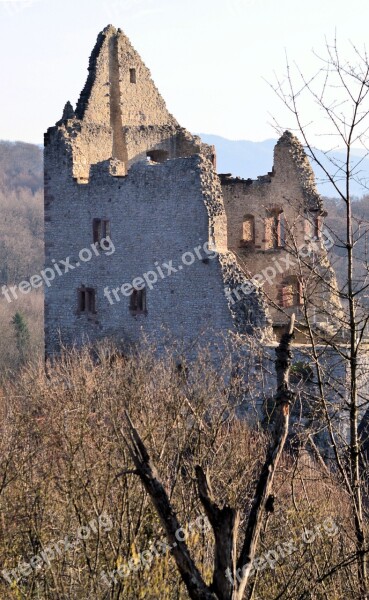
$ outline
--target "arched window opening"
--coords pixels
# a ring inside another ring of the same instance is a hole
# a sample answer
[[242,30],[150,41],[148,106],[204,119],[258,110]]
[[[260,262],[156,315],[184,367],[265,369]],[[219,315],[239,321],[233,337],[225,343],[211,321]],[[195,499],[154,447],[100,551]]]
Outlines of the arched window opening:
[[255,219],[253,215],[248,214],[244,216],[242,226],[242,238],[239,244],[244,247],[248,247],[255,244]]

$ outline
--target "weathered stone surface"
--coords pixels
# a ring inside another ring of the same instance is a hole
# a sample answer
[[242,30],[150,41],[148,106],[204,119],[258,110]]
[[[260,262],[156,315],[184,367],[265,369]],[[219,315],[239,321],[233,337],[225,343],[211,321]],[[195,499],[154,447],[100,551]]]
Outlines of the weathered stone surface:
[[[325,320],[327,314],[339,314],[341,307],[336,292],[337,288],[335,276],[329,262],[325,245],[322,200],[316,189],[314,174],[304,150],[298,139],[287,130],[279,140],[274,149],[274,163],[272,171],[256,180],[235,178],[228,175],[220,175],[227,221],[228,248],[235,254],[242,269],[253,277],[259,277],[275,326],[284,326],[287,322],[292,311],[303,321],[302,303],[298,302],[300,280],[310,281],[305,293],[312,294],[311,301],[315,311],[313,316],[315,321]],[[314,261],[316,275],[312,274],[308,261]],[[280,239],[275,243],[276,232]],[[253,239],[250,234],[252,226]]]
[[[108,26],[99,34],[96,45],[90,57],[89,75],[76,107],[74,122],[65,123],[63,135],[71,147],[73,158],[73,176],[80,181],[88,180],[91,166],[102,161],[115,158],[130,165],[137,161],[144,160],[150,152],[161,151],[168,158],[188,156],[201,152],[211,156],[213,150],[181,127],[167,109],[164,102],[152,80],[149,71],[122,31],[116,29],[112,26]],[[69,107],[63,118],[72,119],[74,115]]]
[[63,111],[62,120],[63,121],[76,118],[75,117],[75,113],[71,103],[68,101],[65,106]]
[[[271,334],[265,304],[256,291],[234,311],[227,301],[225,288],[234,284],[241,285],[248,280],[228,251],[226,220],[220,183],[214,169],[214,150],[182,128],[168,112],[144,65],[124,34],[110,26],[100,34],[90,60],[89,75],[75,112],[67,105],[62,119],[45,134],[45,214],[46,264],[51,266],[69,255],[73,268],[54,279],[46,289],[45,312],[46,350],[48,355],[58,351],[61,344],[70,345],[112,337],[126,346],[139,342],[144,334],[163,344],[168,333],[192,347],[198,342],[211,342],[231,332],[262,330],[264,335]],[[80,251],[93,243],[93,222],[97,219],[109,222],[114,252],[97,250],[87,262],[80,259]],[[132,314],[128,285],[147,274],[146,284],[146,310],[141,314]],[[95,290],[95,312],[86,313],[77,303],[80,289]],[[250,321],[251,307],[255,309]]]
[[[287,131],[275,147],[273,171],[255,181],[216,175],[215,150],[183,128],[169,112],[152,79],[149,71],[122,31],[110,25],[100,33],[90,59],[88,76],[75,111],[68,101],[62,119],[45,134],[45,242],[47,267],[69,256],[72,264],[78,266],[55,278],[46,289],[45,312],[46,352],[55,353],[63,342],[68,345],[110,336],[127,345],[138,342],[144,333],[162,342],[167,332],[193,346],[196,341],[211,341],[230,332],[255,335],[262,341],[273,337],[268,304],[259,284],[250,284],[250,277],[276,264],[287,253],[285,248],[275,247],[276,215],[283,214],[286,224],[292,224],[296,243],[302,243],[312,231],[314,215],[322,215],[322,202],[316,190],[312,171],[301,144]],[[264,287],[275,305],[283,298],[296,311],[297,292],[294,288],[295,268],[277,271],[275,280]],[[152,286],[146,281],[146,309],[141,315],[133,313],[127,286],[150,271],[157,280]],[[96,219],[108,226],[115,252],[92,250]],[[88,315],[77,303],[81,289],[94,290],[96,311]],[[335,282],[327,257],[322,248],[321,269]],[[274,324],[284,324],[286,316],[272,309]],[[80,260],[80,250],[90,248],[92,255],[89,261]],[[163,276],[163,264],[171,261],[175,269]]]

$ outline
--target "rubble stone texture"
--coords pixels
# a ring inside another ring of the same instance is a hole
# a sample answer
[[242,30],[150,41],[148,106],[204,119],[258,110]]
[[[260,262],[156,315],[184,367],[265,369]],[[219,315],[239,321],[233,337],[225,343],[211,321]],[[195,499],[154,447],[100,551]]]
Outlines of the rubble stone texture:
[[[218,176],[215,170],[215,149],[181,127],[170,113],[153,82],[149,71],[122,31],[110,25],[100,33],[90,59],[88,77],[75,109],[67,102],[60,120],[45,133],[45,243],[46,267],[54,267],[68,256],[74,268],[56,277],[45,290],[45,335],[46,355],[57,353],[62,345],[75,345],[110,337],[127,347],[146,336],[153,337],[161,345],[169,334],[192,348],[199,341],[210,343],[229,333],[250,334],[267,343],[273,337],[271,316],[262,289],[250,283],[250,276],[259,272],[284,250],[273,246],[275,215],[282,212],[297,229],[298,239],[303,239],[307,231],[310,213],[322,214],[321,200],[316,191],[311,167],[299,142],[289,132],[285,133],[276,146],[273,172],[255,181]],[[140,313],[132,310],[131,295],[122,292],[122,286],[155,271],[158,280],[153,286],[146,285],[146,309]],[[115,253],[100,249],[88,260],[81,259],[80,251],[94,244],[94,222],[97,218],[108,223]],[[94,290],[94,306],[90,311],[81,305],[80,290]],[[278,303],[278,287],[284,282],[280,278],[269,291]],[[284,324],[286,317],[272,310],[275,325]],[[168,274],[162,264],[171,262],[176,270]],[[217,249],[218,255],[204,251],[205,244]],[[286,285],[289,298],[294,298],[290,280]],[[111,303],[105,292],[110,291]],[[241,288],[249,291],[239,294]]]
[[[324,236],[324,213],[322,199],[316,188],[314,174],[301,143],[294,135],[286,131],[275,146],[273,170],[256,180],[236,178],[229,175],[221,175],[222,189],[227,222],[228,248],[236,255],[240,266],[254,277],[259,275],[269,304],[275,330],[286,325],[290,313],[295,312],[303,321],[303,303],[298,301],[298,295],[306,295],[315,312],[314,317],[317,322],[326,320],[328,314],[339,315],[341,308],[338,298],[335,274],[329,262],[326,247],[331,241]],[[311,261],[315,261],[316,275],[312,274]],[[250,241],[250,220],[253,224],[253,237]],[[279,237],[277,244],[275,240],[276,233]]]
[[[124,34],[109,25],[99,36],[90,59],[89,74],[75,111],[69,102],[65,107],[62,119],[45,133],[45,246],[47,267],[69,256],[71,265],[81,265],[56,278],[46,288],[45,311],[46,355],[58,352],[61,345],[77,345],[107,337],[114,338],[124,346],[137,343],[145,335],[163,341],[169,333],[190,347],[199,342],[211,343],[230,332],[261,331],[261,337],[271,337],[271,322],[261,291],[256,288],[234,307],[226,297],[225,286],[247,284],[247,278],[228,249],[227,226],[220,181],[214,169],[214,148],[206,145],[179,125],[170,113],[150,77],[150,73]],[[93,219],[108,220],[115,253],[101,251],[86,262],[80,261],[80,251],[93,243]],[[146,310],[139,315],[130,308],[131,296],[122,294],[121,287],[150,271],[156,272],[158,281],[151,287],[146,285]],[[95,310],[87,312],[79,304],[79,292],[86,289],[95,290]],[[104,294],[105,288],[117,290],[118,300],[111,294],[112,304]],[[176,270],[169,275],[162,265],[171,261]],[[218,256],[203,250],[206,244],[217,248]]]

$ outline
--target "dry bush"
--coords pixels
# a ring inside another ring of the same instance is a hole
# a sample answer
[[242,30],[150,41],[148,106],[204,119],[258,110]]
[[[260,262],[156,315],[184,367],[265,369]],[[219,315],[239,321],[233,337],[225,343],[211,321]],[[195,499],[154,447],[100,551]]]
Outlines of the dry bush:
[[[1,569],[12,569],[45,551],[50,545],[69,536],[75,542],[80,526],[89,526],[89,535],[72,549],[56,551],[48,567],[44,561],[11,586],[3,579],[0,584],[0,597],[5,599],[36,598],[49,600],[126,599],[167,600],[188,598],[170,554],[160,546],[164,534],[153,508],[132,468],[122,434],[124,410],[128,411],[150,450],[184,528],[189,528],[189,544],[204,576],[208,578],[211,570],[213,540],[207,528],[192,525],[203,512],[195,487],[194,466],[200,464],[208,469],[216,497],[220,502],[229,502],[247,515],[266,448],[266,433],[248,428],[247,422],[236,419],[233,390],[223,384],[226,379],[219,366],[213,368],[207,352],[202,352],[194,364],[178,366],[173,348],[159,358],[149,346],[135,356],[121,358],[111,346],[106,344],[93,353],[88,349],[67,352],[45,371],[42,363],[25,368],[15,381],[5,384],[1,403],[0,482],[0,541]],[[350,547],[349,522],[345,515],[346,501],[333,478],[304,456],[298,461],[287,454],[279,470],[275,487],[277,494],[274,513],[266,520],[259,555],[275,548],[276,541],[288,541],[295,532],[301,537],[304,526],[312,529],[331,516],[337,523],[340,532],[334,537],[323,535],[271,568],[259,571],[253,598],[344,598],[350,583],[353,599],[356,582],[351,568],[318,586],[311,596],[301,596],[319,575],[335,564]],[[158,554],[151,563],[146,556],[154,543]],[[122,571],[112,579],[109,574],[118,568]],[[100,528],[95,524],[102,513],[104,518]],[[224,370],[228,370],[228,360],[224,356]],[[145,550],[146,562],[139,558]]]

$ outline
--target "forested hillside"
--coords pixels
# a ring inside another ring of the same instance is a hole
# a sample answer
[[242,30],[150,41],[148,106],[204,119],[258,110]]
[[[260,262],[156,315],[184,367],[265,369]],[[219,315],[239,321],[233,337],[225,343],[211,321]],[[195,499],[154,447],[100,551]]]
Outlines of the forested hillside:
[[11,283],[31,276],[42,268],[43,258],[43,191],[42,150],[36,146],[19,142],[0,142],[0,199],[1,217],[0,226],[0,284]]
[[[43,260],[43,180],[42,151],[38,146],[19,142],[0,142],[0,286],[17,284],[42,270]],[[16,365],[19,357],[16,345],[15,331],[11,321],[15,314],[19,311],[23,314],[29,329],[30,337],[30,353],[35,356],[42,352],[43,340],[42,328],[43,316],[43,301],[42,292],[34,290],[29,294],[24,295],[10,303],[1,294],[0,305],[0,322],[1,326],[0,347],[0,360],[2,368]]]

